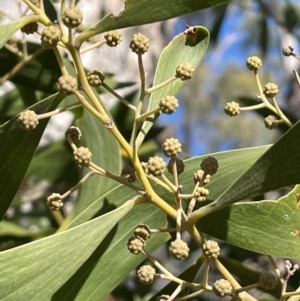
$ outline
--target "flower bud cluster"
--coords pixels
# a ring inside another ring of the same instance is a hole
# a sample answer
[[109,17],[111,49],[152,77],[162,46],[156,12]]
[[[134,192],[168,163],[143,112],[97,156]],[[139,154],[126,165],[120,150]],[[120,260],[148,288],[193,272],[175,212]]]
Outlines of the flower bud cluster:
[[185,242],[180,239],[175,239],[177,240],[172,241],[169,247],[169,252],[172,257],[177,260],[183,260],[189,256],[189,250],[190,250],[186,242]]

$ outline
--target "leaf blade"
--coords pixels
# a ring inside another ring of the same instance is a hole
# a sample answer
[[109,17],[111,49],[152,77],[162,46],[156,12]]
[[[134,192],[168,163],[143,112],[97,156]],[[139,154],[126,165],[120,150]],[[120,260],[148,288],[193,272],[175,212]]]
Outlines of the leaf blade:
[[[69,230],[34,242],[17,248],[0,253],[0,260],[3,271],[7,276],[0,279],[0,284],[2,288],[0,295],[0,300],[11,301],[18,299],[23,300],[49,300],[53,294],[65,281],[71,277],[76,270],[80,267],[118,221],[131,210],[135,202],[131,200],[115,210],[109,213],[78,227]],[[71,244],[74,248],[69,248]]]
[[[206,28],[199,26],[195,26],[196,35],[191,37],[182,33],[173,38],[173,40],[166,46],[161,54],[157,66],[153,86],[155,86],[161,83],[175,75],[176,69],[181,63],[187,62],[193,65],[194,69],[198,66],[204,56],[209,44],[209,33]],[[185,82],[178,79],[169,84],[152,93],[150,99],[149,106],[148,104],[147,112],[156,108],[159,104],[161,98],[167,95],[174,96],[180,89]],[[137,146],[141,145],[146,135],[153,125],[154,121],[158,118],[159,114],[153,114],[144,121],[141,129],[137,137],[136,142]]]

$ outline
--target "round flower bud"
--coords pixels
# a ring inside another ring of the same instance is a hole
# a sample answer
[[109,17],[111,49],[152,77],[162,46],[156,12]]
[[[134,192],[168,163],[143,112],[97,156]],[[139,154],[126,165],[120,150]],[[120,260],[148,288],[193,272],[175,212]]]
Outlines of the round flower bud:
[[207,240],[203,245],[203,253],[206,257],[210,259],[213,258],[217,258],[219,256],[220,252],[220,248],[217,242],[212,240]]
[[79,165],[82,166],[88,166],[90,163],[92,157],[92,153],[90,152],[88,148],[82,147],[78,147],[73,153],[75,162]]
[[262,274],[261,275],[259,281],[260,286],[264,289],[268,290],[272,289],[276,286],[277,282],[277,277],[273,274],[270,272],[266,272]]
[[57,46],[58,42],[60,41],[61,35],[60,29],[58,27],[51,25],[49,26],[44,28],[43,32],[42,30],[41,40],[41,44],[46,48],[51,48]]
[[68,6],[70,7],[66,8],[62,15],[62,20],[65,26],[66,26],[69,28],[74,28],[79,26],[82,22],[82,13],[79,8],[78,8],[74,6]]
[[268,98],[272,98],[276,96],[278,94],[279,90],[278,86],[276,84],[272,83],[267,83],[264,87],[264,88],[263,92],[266,97]]
[[124,179],[128,182],[130,182],[130,183],[135,181],[136,179],[135,168],[131,166],[127,166],[122,169],[121,176],[125,178]]
[[247,68],[252,71],[256,71],[259,70],[262,65],[262,62],[260,58],[256,56],[252,56],[247,59],[246,64]]
[[[175,158],[176,163],[177,173],[179,175],[184,172],[185,165],[184,164],[183,160],[179,159],[180,158]],[[173,167],[172,159],[170,159],[168,165],[167,164],[167,169],[169,173],[173,174],[173,170],[172,165]]]
[[52,193],[47,199],[47,203],[48,207],[53,211],[57,211],[60,210],[63,206],[64,205],[62,201],[62,196],[60,194],[56,193]]
[[93,71],[88,73],[87,75],[87,79],[90,85],[94,87],[99,87],[104,82],[105,78],[104,74],[100,71],[95,70]]
[[22,27],[21,30],[24,33],[28,35],[37,32],[38,28],[38,23],[36,22],[31,22],[33,23],[29,23]]
[[[200,183],[204,174],[204,171],[202,170],[197,170],[195,174],[194,172],[194,183],[197,184],[199,182]],[[210,176],[211,175],[207,174],[203,183],[204,184],[206,184],[210,182]]]
[[143,239],[142,238],[133,236],[134,237],[129,238],[128,242],[127,243],[127,247],[129,251],[133,254],[137,255],[143,250],[145,243]]
[[224,107],[224,112],[228,115],[232,117],[238,115],[240,112],[240,108],[239,104],[233,101],[232,102],[228,102]]
[[208,156],[210,157],[205,158],[202,162],[200,166],[203,171],[207,174],[212,175],[216,173],[218,168],[218,162],[214,157]]
[[146,168],[149,175],[158,176],[162,175],[166,167],[166,164],[162,158],[158,156],[153,156],[155,157],[150,157],[147,164]]
[[206,201],[206,198],[209,193],[209,190],[203,187],[197,187],[195,191],[194,192],[194,196],[198,202],[199,201],[202,202],[202,201]]
[[78,89],[78,84],[77,79],[69,75],[64,75],[60,77],[59,78],[57,84],[58,91],[63,94],[69,95],[73,93],[74,91]]
[[140,237],[141,238],[145,241],[149,239],[151,235],[151,232],[149,226],[144,224],[140,224],[139,226],[135,228],[134,232],[134,236],[136,237]]
[[174,96],[168,96],[168,95],[162,98],[161,99],[159,105],[161,113],[166,114],[171,114],[175,112],[179,106],[178,101]]
[[25,111],[20,113],[18,120],[19,125],[24,129],[29,131],[35,129],[39,123],[38,119],[38,115],[33,111],[31,110],[27,110]]
[[293,50],[294,50],[291,46],[287,46],[287,45],[283,47],[282,52],[284,56],[289,56],[293,55]]
[[275,128],[278,127],[278,121],[279,121],[276,116],[272,115],[268,115],[270,116],[267,116],[264,120],[265,127],[270,130]]
[[155,269],[150,265],[145,265],[141,266],[137,273],[138,278],[141,283],[146,284],[148,285],[152,283],[155,277],[156,273]]
[[181,145],[181,144],[178,139],[172,138],[168,139],[166,139],[164,143],[162,145],[163,152],[165,156],[169,157],[173,157],[178,156],[178,154],[182,152]]
[[188,63],[183,63],[179,65],[176,70],[176,77],[179,78],[184,81],[192,78],[193,75],[195,70],[192,64]]
[[79,141],[82,135],[81,132],[79,128],[74,126],[69,127],[65,133],[65,137],[69,136],[72,140],[74,142],[78,141],[78,139]]
[[233,291],[232,287],[229,281],[228,281],[224,279],[219,279],[221,280],[217,280],[213,285],[213,290],[216,295],[220,297],[223,297],[227,295],[231,295]]
[[134,34],[130,42],[130,47],[132,50],[134,52],[141,55],[148,51],[149,45],[149,39],[145,36],[140,33],[136,34]]
[[188,257],[189,253],[189,248],[186,242],[177,239],[174,241],[172,241],[169,247],[169,251],[171,256],[175,259],[178,260],[182,260]]
[[119,44],[121,43],[122,39],[122,35],[120,31],[118,30],[112,30],[108,32],[107,32],[104,37],[106,40],[106,44],[111,47],[115,47]]

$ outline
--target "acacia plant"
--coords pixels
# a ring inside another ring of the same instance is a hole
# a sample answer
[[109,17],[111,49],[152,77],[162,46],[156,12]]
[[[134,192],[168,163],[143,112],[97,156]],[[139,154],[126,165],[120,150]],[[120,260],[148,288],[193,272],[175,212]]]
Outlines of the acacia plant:
[[[289,259],[299,259],[300,212],[299,161],[300,124],[292,124],[276,103],[278,86],[269,82],[263,88],[258,74],[263,62],[256,56],[248,58],[246,65],[253,74],[258,88],[257,104],[244,108],[231,101],[225,107],[225,113],[233,117],[244,110],[265,108],[274,114],[265,120],[266,127],[273,128],[283,123],[290,128],[275,144],[211,154],[184,160],[180,160],[181,142],[172,136],[166,139],[161,148],[162,157],[154,155],[141,163],[140,150],[160,114],[172,114],[180,106],[176,95],[184,83],[191,78],[208,48],[209,31],[200,25],[188,26],[165,47],[158,60],[153,85],[147,81],[143,65],[143,58],[155,41],[151,41],[142,33],[136,33],[128,43],[128,50],[135,53],[140,76],[139,96],[136,101],[122,97],[115,91],[119,84],[100,70],[85,70],[80,55],[96,47],[112,47],[111,51],[117,51],[119,42],[123,43],[120,29],[164,20],[219,4],[225,1],[165,0],[127,0],[125,10],[118,16],[108,15],[90,28],[82,26],[84,17],[74,1],[61,1],[58,17],[49,1],[22,0],[28,7],[24,15],[11,23],[0,26],[1,83],[12,82],[15,86],[1,97],[4,106],[10,107],[1,118],[1,201],[0,206],[1,218],[6,217],[0,224],[2,237],[27,237],[20,246],[7,244],[0,254],[1,269],[0,288],[0,300],[102,300],[137,266],[137,279],[145,285],[162,279],[169,280],[171,284],[158,294],[157,300],[181,300],[225,297],[234,300],[255,300],[251,290],[257,288],[269,291],[269,295],[281,300],[300,294],[286,284],[298,267],[286,260],[286,271],[280,271],[273,256]],[[27,230],[9,221],[7,212],[14,204],[19,186],[32,174],[41,174],[50,181],[55,182],[61,174],[67,178],[76,173],[75,165],[80,167],[80,180],[74,184],[74,177],[66,183],[71,184],[65,192],[52,191],[48,197],[37,202],[52,213],[58,226],[56,230],[36,231]],[[67,130],[65,136],[67,143],[53,143],[47,148],[36,151],[50,117],[67,110],[74,112],[74,125]],[[267,256],[270,265],[259,271],[250,270],[236,260],[234,264],[223,255],[218,240]],[[151,255],[162,244],[167,243],[170,256],[178,261],[188,258],[192,242],[183,240],[183,231],[189,234],[198,254],[198,260],[181,275],[176,275]],[[123,127],[101,100],[102,91],[108,91],[122,106],[121,113],[130,119],[130,136],[124,134]],[[276,201],[263,200],[263,193],[289,186],[289,192]],[[40,35],[40,44],[24,40],[13,43],[13,34],[19,30],[26,34]],[[71,213],[62,210],[68,198],[75,191],[79,191]],[[295,56],[291,48],[285,48],[285,54]],[[212,280],[210,270],[219,278]],[[95,41],[95,36],[101,34],[101,38]],[[200,277],[194,278],[201,268]],[[261,200],[250,201],[255,196]],[[147,264],[139,266],[147,258]],[[12,106],[14,100],[19,106]]]

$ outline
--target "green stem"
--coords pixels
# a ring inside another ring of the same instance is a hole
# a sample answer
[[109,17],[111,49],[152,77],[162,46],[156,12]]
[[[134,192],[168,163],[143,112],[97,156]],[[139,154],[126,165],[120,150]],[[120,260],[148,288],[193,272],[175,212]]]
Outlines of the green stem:
[[53,50],[57,61],[59,65],[61,71],[63,76],[69,75],[69,74],[66,68],[59,52],[57,47],[53,47],[52,50]]
[[175,185],[163,174],[162,173],[161,177],[164,183],[169,187],[172,192],[176,193],[178,189],[176,186],[176,183]]
[[136,111],[136,107],[129,102],[125,99],[112,89],[104,82],[103,81],[102,85],[107,91],[113,95],[129,108],[134,111]]
[[260,287],[260,283],[257,283],[243,287],[240,288],[235,291],[235,293],[239,294],[240,293],[246,291],[250,291],[248,290],[254,289]]
[[300,292],[299,291],[296,291],[292,292],[287,292],[282,295],[282,297],[287,298],[287,297],[296,296],[300,295]]
[[210,266],[210,261],[207,259],[205,263],[205,267],[202,280],[202,284],[203,288],[208,289],[209,286],[208,283],[209,270]]
[[292,124],[279,108],[274,98],[273,97],[273,102],[274,106],[268,101],[263,92],[263,90],[258,74],[257,69],[254,73],[257,86],[259,91],[260,97],[259,97],[263,102],[267,108],[279,116],[288,126],[292,127]]
[[263,108],[265,108],[265,104],[263,103],[261,103],[259,104],[245,107],[241,107],[239,108],[241,112],[242,111],[246,111],[255,110]]
[[81,105],[81,103],[79,102],[75,103],[74,103],[62,108],[57,109],[50,112],[45,113],[43,114],[39,114],[38,117],[39,120],[42,119],[48,118],[58,114],[74,108],[82,106]]
[[83,183],[87,181],[90,177],[94,175],[96,173],[93,171],[91,171],[85,175],[79,182],[66,192],[62,195],[62,199],[64,199],[68,196],[73,192],[77,190],[80,186],[82,186]]
[[293,70],[293,72],[296,78],[297,82],[300,88],[300,79],[297,71],[295,70]]
[[136,117],[136,122],[140,122],[147,118],[149,116],[157,113],[160,112],[160,107],[158,107],[154,109],[147,112],[143,114],[139,115],[139,117]]
[[278,116],[290,127],[294,126],[293,125],[288,118],[287,118],[279,107],[275,98],[274,96],[272,99],[272,101],[274,106],[276,110]]
[[141,113],[141,111],[145,95],[144,90],[145,92],[145,75],[142,57],[142,55],[138,55],[138,64],[140,77],[141,83],[141,87],[139,99],[136,109],[135,114],[135,119],[133,125],[130,141],[130,145],[132,145],[134,154],[137,154],[138,148],[136,141],[137,134],[139,122],[138,119]]
[[154,86],[151,88],[145,90],[145,95],[147,95],[165,86],[169,84],[177,79],[177,78],[174,74],[174,76],[155,86]]
[[117,176],[96,165],[95,163],[91,162],[90,163],[89,167],[93,168],[91,169],[93,170],[101,175],[105,176],[130,188],[137,192],[143,196],[147,195],[146,194],[146,192],[141,189],[143,188],[138,187],[131,183],[127,181],[123,178],[119,176]]
[[51,209],[51,213],[57,224],[60,226],[63,224],[64,220],[64,218],[61,212],[62,211],[52,211]]
[[107,40],[103,39],[91,45],[86,47],[81,50],[80,49],[80,54],[86,53],[87,52],[95,48],[99,47],[107,42],[105,41]]

